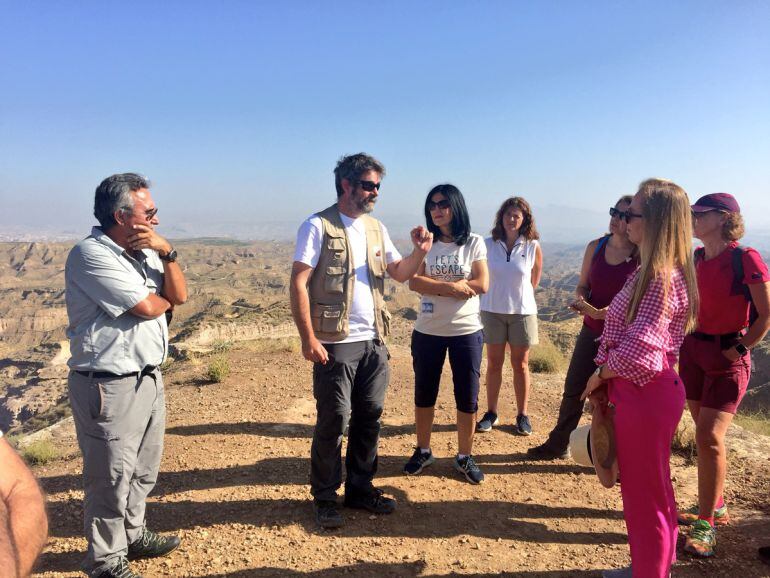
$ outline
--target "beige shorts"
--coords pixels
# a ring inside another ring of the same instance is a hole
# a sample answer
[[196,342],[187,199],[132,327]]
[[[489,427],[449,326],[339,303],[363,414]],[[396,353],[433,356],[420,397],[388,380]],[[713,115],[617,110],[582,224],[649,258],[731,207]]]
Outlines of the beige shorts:
[[501,344],[508,343],[513,346],[525,347],[539,344],[537,315],[510,314],[494,313],[486,311],[481,311],[481,319],[483,326],[484,342],[488,344]]

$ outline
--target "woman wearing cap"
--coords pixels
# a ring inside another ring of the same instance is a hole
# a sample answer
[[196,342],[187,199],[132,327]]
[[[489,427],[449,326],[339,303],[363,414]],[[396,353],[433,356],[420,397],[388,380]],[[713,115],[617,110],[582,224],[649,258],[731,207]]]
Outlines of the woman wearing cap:
[[628,238],[640,248],[640,266],[614,298],[608,308],[596,362],[598,367],[587,383],[583,398],[591,395],[592,402],[613,409],[617,459],[622,478],[621,492],[631,554],[631,567],[604,572],[605,577],[631,576],[649,578],[667,578],[674,558],[678,531],[675,498],[670,476],[670,445],[685,404],[684,387],[674,368],[685,333],[694,327],[698,300],[691,241],[692,235],[689,201],[684,190],[672,182],[660,179],[650,179],[642,182],[625,215]]
[[481,313],[488,360],[486,381],[487,401],[487,410],[477,425],[477,430],[481,432],[490,431],[498,422],[498,402],[507,345],[511,348],[510,362],[513,370],[513,384],[517,407],[515,432],[520,435],[530,435],[532,431],[527,409],[530,381],[528,358],[530,346],[538,344],[537,307],[534,294],[542,273],[542,252],[538,241],[539,237],[529,203],[521,197],[512,197],[505,200],[497,212],[491,236],[485,239],[490,273],[489,291],[481,297]]
[[[698,459],[698,504],[691,509],[679,513],[679,523],[693,526],[685,543],[685,550],[698,556],[711,557],[716,543],[715,525],[728,524],[729,517],[723,496],[726,467],[725,434],[747,388],[750,375],[750,349],[762,340],[770,326],[770,300],[768,268],[757,251],[737,245],[745,230],[737,201],[728,193],[716,193],[702,197],[692,206],[694,236],[704,243],[694,253],[700,301],[696,331],[686,337],[681,350],[680,372],[686,388],[688,406],[696,425],[696,440]],[[756,317],[751,314],[752,301],[757,313]]]
[[598,339],[602,333],[607,306],[639,264],[637,248],[628,238],[624,216],[632,200],[632,195],[624,195],[610,210],[609,234],[590,242],[585,251],[578,285],[575,292],[577,299],[570,307],[584,314],[584,321],[576,342],[565,380],[563,394],[557,423],[544,444],[529,449],[527,453],[530,458],[543,460],[566,457],[570,434],[577,426],[582,415],[584,403],[580,398],[588,379],[596,368],[594,360],[598,350]]
[[471,455],[478,400],[480,368],[483,347],[482,328],[479,316],[479,296],[488,289],[488,276],[485,245],[481,236],[471,233],[468,212],[461,192],[450,183],[433,187],[425,200],[424,211],[428,230],[434,235],[435,242],[416,275],[409,283],[409,288],[421,294],[420,312],[412,336],[412,353],[415,376],[415,411],[417,447],[404,468],[404,474],[415,475],[434,462],[430,444],[434,413],[444,361],[448,352],[452,373],[457,414],[458,452],[453,465],[470,483],[479,484],[485,477]]

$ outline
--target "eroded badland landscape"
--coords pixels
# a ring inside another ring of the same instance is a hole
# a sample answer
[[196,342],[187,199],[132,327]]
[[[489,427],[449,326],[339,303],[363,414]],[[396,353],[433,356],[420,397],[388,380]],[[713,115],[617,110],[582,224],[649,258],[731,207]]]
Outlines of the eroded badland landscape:
[[[133,564],[146,577],[388,576],[427,577],[450,575],[547,577],[598,576],[601,569],[628,564],[628,551],[619,490],[602,488],[592,471],[567,460],[528,462],[525,450],[542,442],[556,418],[566,362],[581,322],[565,310],[575,284],[583,248],[545,245],[545,277],[538,295],[543,343],[534,354],[539,372],[534,374],[530,413],[535,433],[529,438],[515,436],[511,424],[515,411],[509,372],[502,397],[501,427],[476,438],[475,454],[487,478],[481,487],[462,482],[450,466],[456,447],[451,383],[446,371],[438,406],[433,448],[438,461],[420,476],[407,478],[400,472],[414,444],[411,358],[408,345],[417,299],[406,287],[389,283],[388,298],[395,324],[391,347],[393,372],[384,415],[377,484],[399,500],[399,509],[391,516],[379,517],[345,509],[346,525],[338,531],[320,531],[313,522],[308,491],[309,451],[314,419],[310,364],[302,359],[289,313],[288,280],[293,248],[286,244],[196,240],[177,244],[190,289],[190,301],[176,311],[171,328],[173,357],[164,368],[168,408],[166,446],[160,478],[147,512],[151,528],[182,535],[182,547],[167,558]],[[63,269],[70,244],[4,243],[0,253],[0,425],[29,457],[48,495],[52,536],[37,569],[39,576],[79,576],[78,566],[86,545],[82,535],[81,462],[66,401],[66,346]],[[734,523],[719,531],[718,558],[701,562],[682,554],[673,576],[769,576],[769,569],[756,559],[756,547],[770,543],[770,438],[734,424],[729,434],[730,462],[726,496]],[[673,476],[679,504],[692,504],[696,491],[696,470],[685,427],[673,458]],[[742,410],[752,413],[770,408],[770,341],[755,349],[753,383]]]

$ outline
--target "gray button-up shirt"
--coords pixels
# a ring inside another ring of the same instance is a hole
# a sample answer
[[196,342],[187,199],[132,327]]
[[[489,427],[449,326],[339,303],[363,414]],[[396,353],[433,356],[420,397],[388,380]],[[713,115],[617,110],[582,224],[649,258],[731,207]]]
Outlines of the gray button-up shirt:
[[133,315],[129,310],[147,297],[150,293],[160,294],[163,284],[163,264],[155,250],[141,250],[134,259],[98,227],[93,227],[90,236],[75,245],[68,256],[65,268],[65,298],[69,321],[67,335],[70,340],[71,357],[67,365],[73,369],[124,374],[141,371],[146,365],[160,365],[167,355],[168,329],[165,315],[149,320]]

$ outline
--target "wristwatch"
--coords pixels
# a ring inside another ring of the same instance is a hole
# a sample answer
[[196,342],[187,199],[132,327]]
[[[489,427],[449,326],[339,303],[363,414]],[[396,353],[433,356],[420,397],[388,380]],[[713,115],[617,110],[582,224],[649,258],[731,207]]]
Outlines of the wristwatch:
[[166,262],[175,262],[177,259],[178,255],[176,250],[172,247],[170,251],[164,255],[159,255],[160,259]]
[[597,367],[594,373],[598,378],[602,379],[601,376],[601,372],[604,366],[602,365],[601,365]]
[[748,349],[745,345],[741,343],[737,343],[734,347],[735,350],[742,356],[746,355],[747,354],[749,350]]

